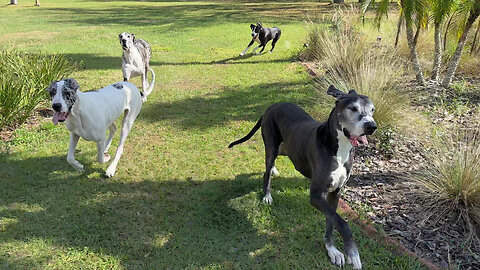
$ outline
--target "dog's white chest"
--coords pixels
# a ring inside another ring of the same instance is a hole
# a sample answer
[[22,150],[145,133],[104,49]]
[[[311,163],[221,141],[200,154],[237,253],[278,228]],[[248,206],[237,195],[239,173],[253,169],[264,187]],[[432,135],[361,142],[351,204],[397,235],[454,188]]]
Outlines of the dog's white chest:
[[337,154],[334,158],[338,166],[335,170],[331,172],[331,177],[332,181],[328,189],[329,193],[337,189],[342,187],[346,182],[348,178],[346,167],[343,165],[348,161],[350,153],[352,146],[348,139],[345,137],[341,131],[337,131],[338,135],[337,137],[339,146]]

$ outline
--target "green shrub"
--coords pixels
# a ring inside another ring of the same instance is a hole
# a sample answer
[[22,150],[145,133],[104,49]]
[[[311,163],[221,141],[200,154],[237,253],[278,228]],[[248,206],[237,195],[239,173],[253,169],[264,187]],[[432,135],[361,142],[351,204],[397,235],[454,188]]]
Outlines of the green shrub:
[[317,61],[322,75],[315,81],[320,92],[324,93],[331,83],[344,92],[353,89],[362,94],[368,96],[376,106],[375,118],[381,127],[394,124],[406,103],[405,95],[400,90],[399,80],[403,77],[403,63],[394,49],[380,44],[375,40],[368,40],[366,35],[354,27],[355,19],[351,20],[344,18],[354,18],[355,14],[345,14],[341,10],[333,16],[330,28],[312,25],[309,37],[309,48],[302,53],[303,58],[310,61]]
[[454,135],[443,135],[438,138],[426,155],[427,156],[426,167],[418,176],[419,182],[426,188],[425,192],[421,193],[425,205],[431,212],[435,213],[438,219],[444,219],[446,216],[455,221],[460,220],[464,225],[467,233],[477,241],[480,233],[480,146],[479,140],[480,138],[480,126],[473,130],[469,130],[465,132],[458,132]]
[[65,77],[75,69],[75,65],[66,60],[63,56],[52,55],[54,56],[31,54],[27,54],[13,51],[1,50],[0,53],[0,129],[24,122],[34,109],[42,100],[45,100],[49,96],[45,90],[52,81]]

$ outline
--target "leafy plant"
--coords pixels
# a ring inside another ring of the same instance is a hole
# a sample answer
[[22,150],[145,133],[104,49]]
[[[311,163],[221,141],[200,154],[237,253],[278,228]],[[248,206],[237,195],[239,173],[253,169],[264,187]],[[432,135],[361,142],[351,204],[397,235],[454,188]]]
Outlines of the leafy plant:
[[5,50],[0,50],[0,129],[16,124],[21,123],[29,116],[37,105],[48,96],[45,89],[50,83],[71,73],[75,69],[75,65],[71,63],[62,56],[56,55],[51,56],[32,54],[28,54]]

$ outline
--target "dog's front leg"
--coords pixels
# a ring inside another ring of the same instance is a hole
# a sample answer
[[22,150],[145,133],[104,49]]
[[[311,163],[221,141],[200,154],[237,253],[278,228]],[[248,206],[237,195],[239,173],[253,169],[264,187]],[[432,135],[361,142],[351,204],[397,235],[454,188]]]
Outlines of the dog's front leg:
[[72,133],[70,133],[70,139],[69,148],[67,156],[67,162],[71,165],[77,170],[79,171],[83,171],[83,165],[76,160],[75,160],[74,156],[75,150],[79,140],[79,135]]
[[125,62],[122,66],[122,71],[124,79],[124,81],[129,81],[131,77],[135,77],[133,76],[132,75],[133,71],[137,70],[136,69],[136,67],[130,64],[126,63]]
[[238,55],[242,56],[246,55],[245,54],[248,50],[253,44],[254,43],[254,39],[251,40],[253,41],[251,41],[243,52]]
[[344,255],[339,250],[335,248],[331,239],[331,235],[334,226],[338,230],[343,239],[345,249],[347,257],[347,263],[353,264],[353,269],[361,269],[362,265],[360,259],[358,250],[354,242],[353,243],[352,233],[347,223],[337,214],[335,209],[329,204],[333,204],[338,198],[338,194],[333,194],[329,195],[327,190],[322,188],[318,188],[314,186],[314,183],[318,183],[323,180],[316,180],[312,179],[312,185],[310,193],[310,203],[325,215],[327,222],[325,235],[326,239],[325,245],[329,256],[332,262],[333,263],[339,266],[343,266],[345,263]]

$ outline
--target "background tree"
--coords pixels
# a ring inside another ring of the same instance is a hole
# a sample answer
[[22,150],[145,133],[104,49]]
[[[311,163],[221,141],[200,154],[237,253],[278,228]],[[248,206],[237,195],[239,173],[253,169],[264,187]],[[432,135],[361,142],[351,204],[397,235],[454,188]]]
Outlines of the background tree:
[[469,32],[475,22],[480,14],[480,0],[467,0],[461,3],[461,9],[467,11],[468,16],[465,24],[463,25],[460,38],[459,38],[456,49],[448,65],[446,74],[441,84],[442,86],[446,87],[450,84],[452,80],[459,63],[466,41]]
[[18,4],[17,0],[11,0],[10,4],[13,5],[17,5]]

